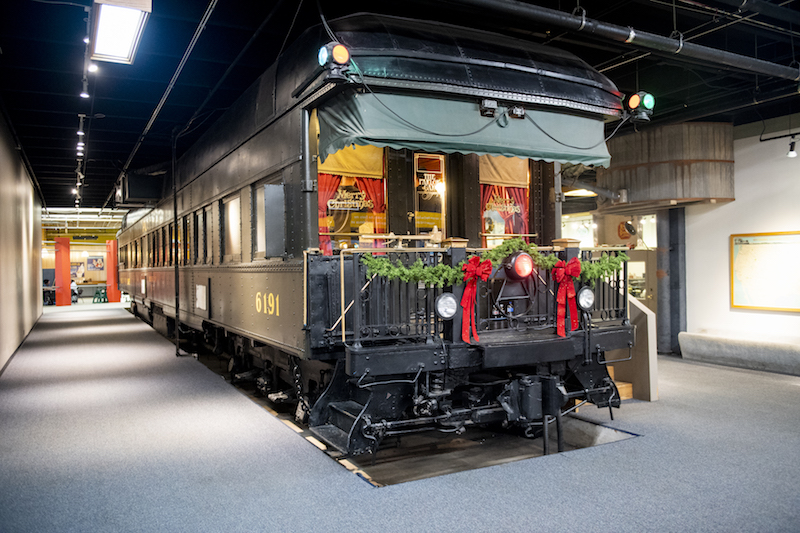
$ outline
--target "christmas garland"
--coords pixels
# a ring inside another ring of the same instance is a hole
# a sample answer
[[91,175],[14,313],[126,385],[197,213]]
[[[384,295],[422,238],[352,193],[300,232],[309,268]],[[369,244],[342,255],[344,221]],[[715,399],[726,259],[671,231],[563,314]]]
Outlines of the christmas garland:
[[435,286],[440,288],[463,283],[463,274],[460,269],[442,264],[431,266],[425,266],[419,257],[409,268],[403,265],[399,259],[393,264],[386,256],[375,256],[371,254],[366,254],[361,257],[361,261],[367,268],[367,276],[371,277],[376,274],[389,280],[399,279],[405,282],[422,282],[427,286]]
[[[377,275],[390,280],[399,279],[405,282],[421,282],[427,286],[445,287],[464,283],[464,275],[462,267],[466,260],[455,267],[442,264],[431,266],[424,265],[421,259],[417,259],[412,265],[407,267],[398,259],[393,263],[385,256],[375,256],[371,254],[366,254],[361,257],[361,261],[367,268],[367,277]],[[527,252],[540,270],[551,270],[559,260],[556,254],[541,254],[535,244],[529,244],[520,238],[508,239],[501,245],[485,252],[480,257],[480,261],[491,260],[493,267],[498,267],[506,257],[518,251]],[[613,256],[604,253],[598,261],[581,261],[581,282],[588,283],[610,275],[621,270],[623,262],[629,259],[627,255],[623,253]]]

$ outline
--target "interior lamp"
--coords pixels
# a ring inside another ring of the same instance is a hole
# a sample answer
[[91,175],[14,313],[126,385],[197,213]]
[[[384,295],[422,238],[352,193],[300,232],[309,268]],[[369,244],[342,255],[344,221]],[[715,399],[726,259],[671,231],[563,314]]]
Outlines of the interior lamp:
[[795,149],[796,142],[794,136],[791,137],[791,138],[789,150],[786,157],[793,158],[797,157],[797,153]]
[[132,64],[148,17],[152,9],[152,0],[94,0],[94,22],[91,42],[92,60],[104,61],[128,64]]

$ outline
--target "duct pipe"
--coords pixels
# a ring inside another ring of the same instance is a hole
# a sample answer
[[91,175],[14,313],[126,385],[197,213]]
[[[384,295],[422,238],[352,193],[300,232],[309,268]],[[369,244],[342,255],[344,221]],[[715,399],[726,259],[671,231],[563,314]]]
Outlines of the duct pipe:
[[662,36],[642,31],[589,19],[582,15],[572,15],[559,11],[512,0],[449,0],[454,3],[502,14],[513,19],[551,25],[570,31],[588,34],[597,38],[619,42],[668,55],[681,55],[688,58],[716,65],[720,67],[794,81],[800,80],[800,69],[784,66],[761,60]]
[[758,13],[767,17],[773,19],[800,25],[800,12],[789,9],[761,0],[716,0],[720,3],[735,7],[741,11],[749,11]]

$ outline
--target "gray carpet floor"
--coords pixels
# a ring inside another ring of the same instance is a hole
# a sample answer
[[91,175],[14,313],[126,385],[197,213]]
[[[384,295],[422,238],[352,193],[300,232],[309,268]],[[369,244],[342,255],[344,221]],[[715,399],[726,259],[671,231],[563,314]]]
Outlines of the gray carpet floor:
[[44,314],[0,377],[0,532],[254,532],[384,531],[389,532],[488,532],[521,531],[574,532],[714,532],[800,532],[800,378],[660,358],[660,401],[652,403],[628,401],[609,423],[607,410],[582,409],[580,414],[642,436],[611,444],[380,488],[373,487],[332,460],[193,358],[175,358],[173,345],[117,305],[97,305]]

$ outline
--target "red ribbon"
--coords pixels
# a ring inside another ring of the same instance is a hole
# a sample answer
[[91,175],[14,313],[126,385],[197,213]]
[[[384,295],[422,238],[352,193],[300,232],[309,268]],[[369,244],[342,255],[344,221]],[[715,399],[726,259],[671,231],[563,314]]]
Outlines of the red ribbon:
[[576,294],[573,279],[581,275],[581,265],[579,259],[574,257],[566,263],[562,260],[558,261],[553,268],[553,277],[559,285],[557,296],[557,334],[562,337],[566,337],[565,324],[567,300],[569,302],[569,306],[571,321],[571,330],[576,330],[579,326],[579,317],[576,302]]
[[490,260],[486,260],[481,263],[479,256],[472,256],[467,263],[462,266],[462,271],[464,271],[464,279],[467,284],[462,297],[461,306],[464,312],[462,314],[462,340],[467,343],[470,343],[470,324],[472,329],[472,334],[477,342],[479,339],[474,317],[473,316],[475,306],[477,290],[477,279],[487,280],[492,271],[492,264]]

